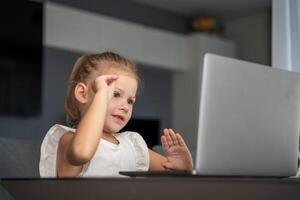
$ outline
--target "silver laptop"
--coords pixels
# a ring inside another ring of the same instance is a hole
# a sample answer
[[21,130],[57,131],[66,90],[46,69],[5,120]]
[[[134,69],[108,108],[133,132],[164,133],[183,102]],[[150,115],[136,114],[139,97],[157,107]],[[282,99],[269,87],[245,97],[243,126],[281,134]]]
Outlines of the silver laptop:
[[297,168],[300,120],[300,74],[293,72],[286,71],[262,65],[225,57],[208,53],[204,58],[204,64],[200,107],[199,116],[198,137],[196,157],[196,173],[208,175],[267,176],[292,176],[296,174]]
[[[204,60],[199,118],[197,149],[195,165],[195,174],[203,176],[239,176],[286,177],[296,175],[298,154],[300,119],[300,74],[283,70],[208,53],[205,55]],[[146,176],[183,175],[181,172],[172,173],[168,172],[159,172],[121,172],[121,174],[132,176]]]

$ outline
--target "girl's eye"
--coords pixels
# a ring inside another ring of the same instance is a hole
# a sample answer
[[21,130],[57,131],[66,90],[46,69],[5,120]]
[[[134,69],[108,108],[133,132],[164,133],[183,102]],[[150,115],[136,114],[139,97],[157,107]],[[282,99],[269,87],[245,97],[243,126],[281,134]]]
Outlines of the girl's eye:
[[128,104],[132,105],[136,102],[134,100],[130,99],[128,99]]
[[118,92],[114,92],[113,97],[117,97],[116,98],[120,97],[120,93]]

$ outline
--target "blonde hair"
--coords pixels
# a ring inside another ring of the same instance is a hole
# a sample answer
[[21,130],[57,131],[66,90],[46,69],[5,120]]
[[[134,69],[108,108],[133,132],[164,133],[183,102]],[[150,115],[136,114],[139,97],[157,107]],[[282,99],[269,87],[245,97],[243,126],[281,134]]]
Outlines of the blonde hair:
[[78,105],[78,103],[75,98],[74,94],[74,90],[77,84],[81,82],[86,83],[92,71],[98,71],[99,75],[111,73],[116,73],[120,71],[130,74],[136,79],[139,86],[140,80],[136,67],[132,62],[125,58],[115,53],[111,52],[105,52],[97,54],[92,54],[84,55],[78,58],[75,63],[69,79],[65,101],[66,115],[66,121],[69,126],[75,128],[78,124],[81,118],[81,114]]

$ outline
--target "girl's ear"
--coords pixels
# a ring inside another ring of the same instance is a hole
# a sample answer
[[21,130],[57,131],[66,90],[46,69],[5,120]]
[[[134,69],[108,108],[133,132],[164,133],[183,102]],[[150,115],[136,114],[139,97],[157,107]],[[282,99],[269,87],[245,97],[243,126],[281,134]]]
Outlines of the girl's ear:
[[86,85],[83,83],[81,82],[79,83],[75,86],[74,95],[77,101],[83,104],[87,103],[88,99],[88,89]]

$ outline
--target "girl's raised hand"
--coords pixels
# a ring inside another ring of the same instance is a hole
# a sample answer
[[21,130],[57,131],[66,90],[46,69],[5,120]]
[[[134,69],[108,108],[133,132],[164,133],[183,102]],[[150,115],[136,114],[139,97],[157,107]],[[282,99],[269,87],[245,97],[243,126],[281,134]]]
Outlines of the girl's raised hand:
[[164,151],[165,151],[167,159],[167,162],[163,163],[163,165],[166,169],[171,170],[192,170],[193,166],[193,163],[191,154],[188,148],[183,139],[179,133],[175,133],[172,129],[164,129],[164,134],[161,138],[162,146]]
[[107,96],[109,101],[112,98],[115,87],[115,81],[120,77],[117,75],[103,75],[96,77],[92,86],[92,90],[96,93],[99,91],[101,91],[105,92],[108,96]]

